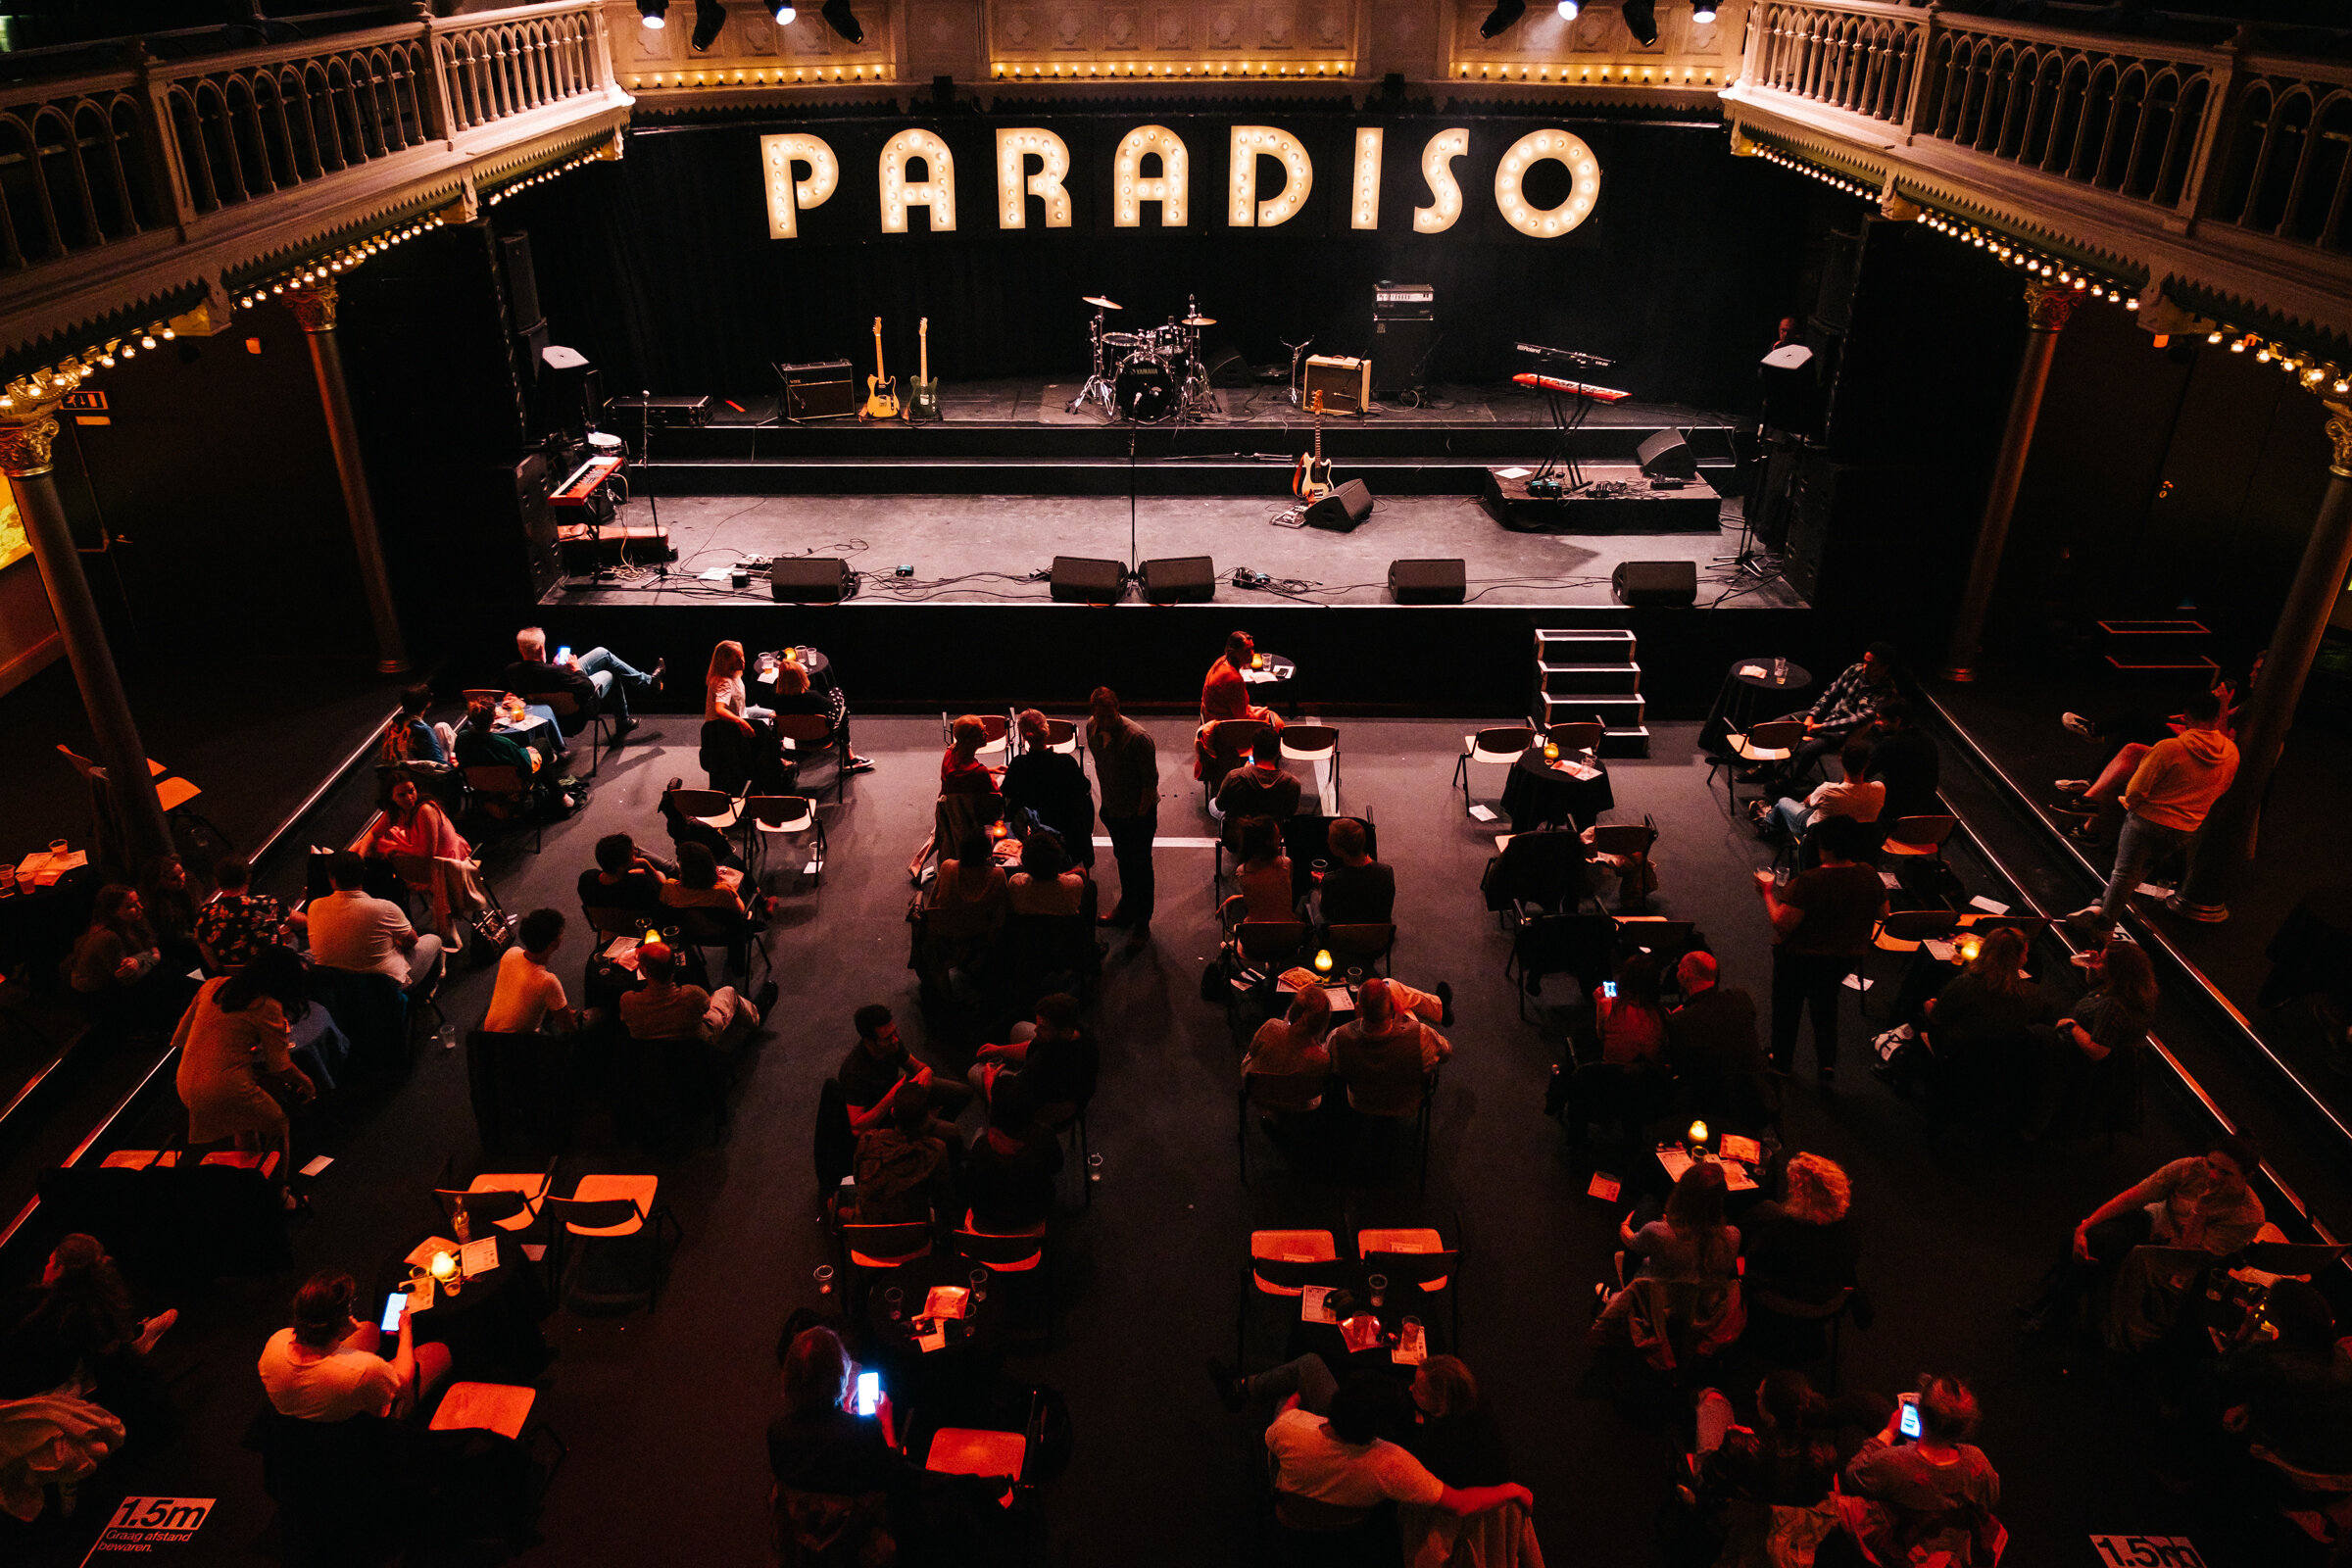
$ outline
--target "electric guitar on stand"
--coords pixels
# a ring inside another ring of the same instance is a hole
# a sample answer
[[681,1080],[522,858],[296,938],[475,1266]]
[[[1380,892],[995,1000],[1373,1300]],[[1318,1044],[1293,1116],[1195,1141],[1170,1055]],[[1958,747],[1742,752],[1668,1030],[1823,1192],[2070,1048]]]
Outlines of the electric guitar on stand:
[[1314,442],[1312,454],[1302,454],[1296,465],[1291,488],[1295,496],[1309,504],[1321,499],[1332,490],[1332,464],[1322,459],[1321,446],[1323,392],[1313,393]]
[[876,372],[868,378],[869,395],[863,408],[863,416],[875,419],[894,419],[900,415],[900,403],[896,395],[896,380],[885,374],[882,341],[882,318],[878,316],[872,323],[876,358]]
[[910,423],[935,421],[942,418],[939,402],[939,383],[928,374],[927,317],[919,322],[918,335],[920,360],[918,376],[910,382],[906,417]]

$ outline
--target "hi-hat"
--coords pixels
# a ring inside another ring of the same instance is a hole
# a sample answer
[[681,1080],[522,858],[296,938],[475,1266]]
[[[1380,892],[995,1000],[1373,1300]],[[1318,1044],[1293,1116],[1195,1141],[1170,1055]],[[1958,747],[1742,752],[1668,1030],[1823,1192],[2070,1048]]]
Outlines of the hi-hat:
[[1084,296],[1083,302],[1104,310],[1113,311],[1118,311],[1124,308],[1115,302],[1102,296]]
[[1182,324],[1188,327],[1203,327],[1216,324],[1216,318],[1195,315],[1182,318]]

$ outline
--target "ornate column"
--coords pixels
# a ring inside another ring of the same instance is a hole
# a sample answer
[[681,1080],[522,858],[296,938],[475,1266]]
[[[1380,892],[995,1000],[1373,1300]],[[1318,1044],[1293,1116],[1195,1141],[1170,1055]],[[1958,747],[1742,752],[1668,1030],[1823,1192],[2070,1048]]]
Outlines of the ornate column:
[[2058,339],[2082,296],[2070,287],[2036,282],[2028,284],[2024,296],[2029,313],[2030,336],[2014,388],[1995,467],[1982,516],[1962,599],[1953,623],[1942,674],[1949,681],[1974,680],[1984,627]]
[[125,842],[122,847],[137,864],[173,847],[139,737],[79,558],[53,475],[52,445],[59,428],[53,415],[65,388],[55,388],[45,397],[15,393],[15,407],[0,413],[0,466],[11,484],[94,736],[95,759],[107,769]]
[[2237,718],[2236,737],[2241,761],[2231,788],[2211,811],[2196,841],[2188,875],[2168,907],[2189,918],[2216,923],[2228,918],[2227,897],[2254,858],[2262,806],[2331,612],[2352,571],[2352,407],[2330,401],[2327,428],[2332,450],[2329,480],[2304,553],[2269,643],[2260,679]]
[[362,574],[364,589],[379,654],[377,669],[384,674],[406,673],[410,667],[393,599],[381,541],[366,476],[360,444],[335,338],[337,292],[332,278],[287,290],[284,297],[306,334]]

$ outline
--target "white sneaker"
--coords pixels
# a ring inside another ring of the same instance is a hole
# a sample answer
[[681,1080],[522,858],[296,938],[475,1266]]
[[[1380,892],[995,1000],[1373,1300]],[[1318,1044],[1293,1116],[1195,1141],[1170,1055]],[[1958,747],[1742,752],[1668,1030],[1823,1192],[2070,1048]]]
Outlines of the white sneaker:
[[2062,725],[2069,731],[2084,739],[2097,739],[2096,731],[2090,722],[2083,716],[2071,711],[2064,711],[2061,716]]

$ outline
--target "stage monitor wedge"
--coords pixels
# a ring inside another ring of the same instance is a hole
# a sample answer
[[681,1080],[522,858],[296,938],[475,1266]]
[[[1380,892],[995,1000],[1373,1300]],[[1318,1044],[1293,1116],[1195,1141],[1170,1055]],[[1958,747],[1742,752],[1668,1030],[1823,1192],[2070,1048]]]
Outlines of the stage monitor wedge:
[[1140,570],[1144,598],[1151,603],[1211,602],[1215,597],[1216,573],[1212,557],[1200,556],[1146,560]]
[[1677,607],[1693,605],[1697,595],[1696,563],[1686,561],[1626,561],[1612,574],[1612,592],[1619,602],[1630,607]]
[[1126,572],[1125,564],[1116,560],[1056,556],[1052,563],[1050,596],[1056,602],[1102,605],[1116,604],[1125,594]]
[[1689,481],[1697,478],[1696,458],[1687,443],[1684,433],[1678,429],[1660,430],[1639,445],[1638,456],[1641,471],[1645,476],[1678,478]]
[[1344,532],[1350,531],[1368,517],[1374,507],[1374,498],[1363,480],[1351,479],[1337,486],[1306,509],[1302,521],[1309,526]]
[[1397,604],[1463,604],[1466,598],[1466,561],[1460,558],[1394,559],[1389,571],[1389,586],[1392,597]]
[[853,597],[856,591],[856,575],[844,559],[825,557],[793,557],[776,559],[771,565],[771,596],[778,602],[812,603],[837,603]]

